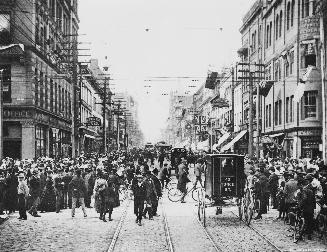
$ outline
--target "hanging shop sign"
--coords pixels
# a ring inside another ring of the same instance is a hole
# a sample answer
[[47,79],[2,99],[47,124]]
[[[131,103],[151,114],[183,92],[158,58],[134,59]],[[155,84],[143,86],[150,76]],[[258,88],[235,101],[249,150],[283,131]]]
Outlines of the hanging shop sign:
[[101,126],[101,119],[97,117],[89,117],[85,120],[87,121],[86,124],[86,125],[91,126]]
[[215,108],[220,108],[229,107],[229,103],[227,99],[223,98],[217,98],[211,101],[211,103],[212,107]]
[[320,24],[319,15],[314,15],[316,16],[311,16],[301,19],[300,24],[300,39],[301,41],[315,38],[320,36]]

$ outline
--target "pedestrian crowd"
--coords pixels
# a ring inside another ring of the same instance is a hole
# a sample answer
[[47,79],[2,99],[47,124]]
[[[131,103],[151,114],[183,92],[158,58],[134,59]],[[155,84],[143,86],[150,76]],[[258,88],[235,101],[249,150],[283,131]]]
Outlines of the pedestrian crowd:
[[71,216],[75,217],[75,208],[81,206],[84,217],[88,217],[86,208],[94,208],[99,215],[99,219],[106,222],[108,213],[108,221],[112,220],[113,209],[119,206],[122,192],[128,190],[134,194],[134,212],[137,217],[136,222],[141,226],[141,220],[147,216],[151,221],[157,214],[158,201],[162,194],[162,183],[168,182],[168,168],[166,162],[159,175],[158,169],[154,169],[151,159],[144,150],[136,149],[132,151],[114,151],[105,155],[93,154],[83,155],[74,159],[54,159],[44,157],[32,160],[14,160],[10,158],[3,159],[0,165],[0,219],[19,210],[19,219],[27,220],[27,213],[34,217],[41,217],[43,212],[53,212],[60,213],[62,209],[71,209]]
[[326,216],[325,220],[327,220],[327,169],[320,158],[312,159],[306,159],[302,158],[296,159],[288,159],[282,160],[278,158],[272,159],[268,158],[256,162],[252,160],[246,160],[245,169],[247,176],[247,186],[254,189],[256,199],[260,201],[260,205],[256,219],[262,218],[262,215],[267,213],[271,205],[273,209],[277,209],[279,213],[277,219],[284,219],[285,223],[293,225],[294,220],[289,216],[294,216],[294,212],[299,211],[304,219],[305,227],[300,235],[299,239],[303,239],[303,235],[307,235],[308,239],[312,239],[313,231],[318,228],[318,224],[317,216],[322,214]]

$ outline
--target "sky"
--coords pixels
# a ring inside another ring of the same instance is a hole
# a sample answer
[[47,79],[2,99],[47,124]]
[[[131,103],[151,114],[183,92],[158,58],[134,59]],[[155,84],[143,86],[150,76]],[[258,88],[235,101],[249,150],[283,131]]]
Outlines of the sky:
[[179,94],[194,93],[197,89],[189,86],[199,86],[204,83],[208,71],[218,71],[223,67],[227,67],[237,60],[237,50],[241,45],[241,36],[239,32],[242,22],[242,18],[256,0],[79,0],[80,32],[80,42],[88,42],[92,44],[81,44],[81,48],[90,48],[91,58],[98,58],[101,66],[108,66],[110,75],[113,92],[126,91],[134,97],[139,105],[139,122],[145,137],[145,141],[155,142],[161,140],[160,129],[165,128],[168,115],[169,95],[164,95],[176,90]]

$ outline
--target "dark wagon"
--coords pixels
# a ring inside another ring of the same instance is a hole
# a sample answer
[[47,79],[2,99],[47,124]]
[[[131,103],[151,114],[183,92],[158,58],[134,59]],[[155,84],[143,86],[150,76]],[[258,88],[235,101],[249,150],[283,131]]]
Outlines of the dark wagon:
[[217,207],[216,214],[222,213],[222,207],[231,203],[234,202],[238,203],[240,218],[242,218],[243,207],[242,202],[246,180],[246,176],[244,172],[244,156],[235,154],[212,154],[206,156],[206,168],[204,172],[205,174],[204,190],[199,192],[198,215],[204,226],[205,224],[205,209],[208,205]]

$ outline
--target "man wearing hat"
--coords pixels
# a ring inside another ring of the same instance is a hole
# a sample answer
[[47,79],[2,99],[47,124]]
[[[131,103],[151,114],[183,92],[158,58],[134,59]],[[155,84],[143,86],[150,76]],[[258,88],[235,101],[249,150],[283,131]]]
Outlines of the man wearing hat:
[[[308,174],[305,178],[298,181],[298,186],[300,190],[300,191],[297,196],[300,209],[302,210],[305,225],[304,228],[304,232],[308,235],[308,239],[311,240],[311,236],[313,231],[314,218],[315,198],[313,191],[309,188],[310,180],[312,181],[312,176]],[[301,232],[299,239],[302,239],[303,234]]]
[[33,216],[36,217],[40,217],[37,212],[37,208],[39,204],[41,192],[40,178],[38,176],[38,171],[39,170],[35,169],[32,171],[32,175],[30,179],[30,193],[31,197],[30,198],[32,206],[28,212]]
[[143,213],[145,197],[146,197],[146,188],[143,182],[143,176],[141,175],[137,175],[136,177],[136,181],[135,179],[132,184],[132,188],[134,196],[134,213],[136,216],[136,222],[139,226],[143,225],[141,223]]
[[288,172],[284,174],[285,178],[289,180],[285,183],[284,193],[285,195],[285,207],[287,212],[288,212],[291,206],[296,203],[295,193],[298,189],[298,185],[296,180],[294,179],[294,175],[292,172]]
[[29,195],[29,189],[25,180],[25,176],[23,172],[20,172],[18,176],[18,185],[17,189],[18,195],[18,200],[19,218],[17,219],[26,220],[27,220],[26,209],[26,199]]

